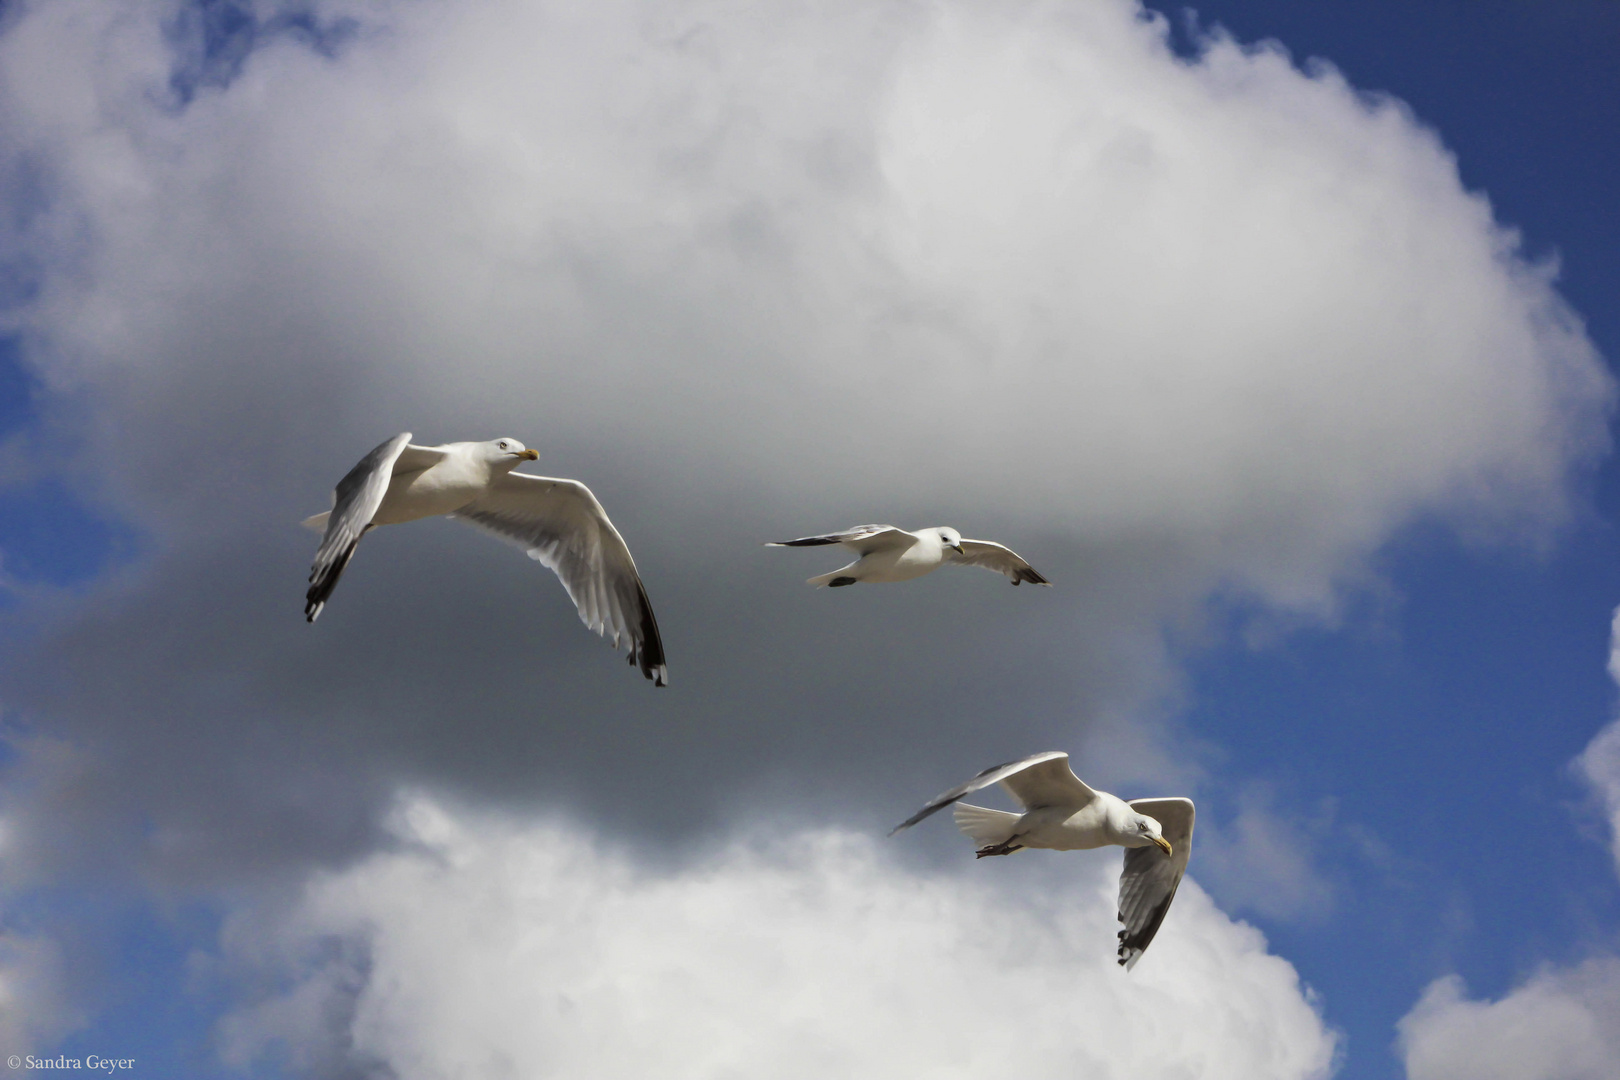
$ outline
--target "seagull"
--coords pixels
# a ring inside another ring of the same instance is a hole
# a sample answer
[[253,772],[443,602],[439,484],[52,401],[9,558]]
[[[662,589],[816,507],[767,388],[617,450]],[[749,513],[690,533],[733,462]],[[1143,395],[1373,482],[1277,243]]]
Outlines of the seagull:
[[442,515],[471,524],[521,548],[557,574],[587,627],[610,639],[615,649],[627,642],[629,663],[660,688],[668,683],[665,656],[654,614],[628,548],[591,491],[578,481],[513,473],[519,463],[538,459],[538,453],[512,438],[428,446],[413,445],[408,431],[377,446],[336,484],[333,510],[307,518],[302,524],[324,533],[309,578],[305,615],[312,624],[320,614],[362,536],[373,527]]
[[[944,792],[890,832],[891,836],[955,802],[954,818],[960,830],[980,844],[976,858],[1006,855],[1025,848],[1080,850],[1119,844],[1126,849],[1120,885],[1118,916],[1125,929],[1119,930],[1118,962],[1129,971],[1156,936],[1188,864],[1195,808],[1190,799],[1175,797],[1127,801],[1089,787],[1072,772],[1065,752],[1050,751],[988,768],[964,784]],[[962,797],[998,782],[1025,808],[1021,815],[958,802]]]
[[807,579],[811,586],[843,587],[860,582],[882,583],[906,581],[926,574],[946,563],[979,566],[1005,574],[1015,587],[1023,582],[1051,586],[1049,581],[1009,548],[995,542],[963,539],[957,530],[946,526],[909,532],[891,525],[869,524],[842,532],[771,543],[764,546],[801,547],[841,544],[860,553],[860,559],[835,571]]

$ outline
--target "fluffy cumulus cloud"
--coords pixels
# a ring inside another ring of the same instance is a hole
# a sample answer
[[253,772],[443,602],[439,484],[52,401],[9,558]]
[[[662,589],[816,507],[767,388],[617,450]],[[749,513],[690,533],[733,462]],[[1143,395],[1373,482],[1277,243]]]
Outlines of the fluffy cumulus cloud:
[[238,1066],[281,1053],[325,1076],[383,1066],[401,1080],[454,1076],[749,1077],[1064,1075],[1115,1077],[1307,1078],[1325,1076],[1336,1045],[1287,962],[1267,954],[1260,933],[1221,914],[1195,884],[1184,884],[1158,942],[1132,974],[1112,963],[1114,856],[1068,864],[1064,876],[927,873],[903,868],[868,837],[827,830],[733,842],[680,868],[651,870],[602,847],[591,831],[563,823],[482,819],[417,796],[403,801],[397,826],[407,846],[313,883],[291,916],[267,922],[241,917],[225,936],[232,961],[279,971],[290,988],[225,1020],[220,1033],[227,1057]]
[[1620,1075],[1620,959],[1600,957],[1569,969],[1545,970],[1498,1001],[1469,1000],[1463,982],[1453,975],[1431,983],[1415,1008],[1400,1023],[1401,1041],[1409,1080],[1613,1080]]
[[[1611,387],[1576,320],[1480,197],[1462,190],[1452,158],[1398,103],[1363,97],[1330,70],[1304,74],[1278,50],[1212,38],[1188,61],[1130,4],[872,4],[855,11],[704,3],[344,3],[238,6],[236,22],[184,5],[68,1],[18,10],[0,37],[6,175],[27,204],[5,234],[33,289],[11,318],[45,387],[55,466],[148,537],[147,554],[111,587],[57,605],[36,652],[7,676],[8,702],[31,723],[84,751],[65,780],[40,761],[18,820],[49,862],[52,820],[151,821],[122,846],[189,876],[363,851],[401,777],[494,795],[590,801],[595,771],[634,775],[677,825],[724,812],[715,797],[663,779],[700,766],[736,789],[769,772],[771,791],[821,789],[806,770],[830,768],[853,795],[903,751],[941,770],[1088,738],[1115,781],[1189,775],[1145,721],[1176,692],[1162,627],[1196,628],[1200,603],[1236,594],[1269,611],[1326,615],[1393,529],[1428,514],[1482,535],[1538,536],[1562,515],[1568,470],[1599,446]],[[540,448],[544,468],[591,482],[631,541],[665,628],[676,690],[645,694],[583,633],[533,565],[445,525],[385,531],[368,540],[318,628],[295,619],[311,539],[291,527],[367,447],[406,426],[428,441],[511,433]],[[947,522],[1015,544],[1060,585],[1035,597],[969,579],[825,603],[797,583],[825,560],[757,548],[778,535],[881,519]],[[614,797],[589,808],[638,828],[652,818]]]
[[[123,410],[163,432],[120,431],[167,465],[208,438],[246,441],[310,435],[297,419],[217,407],[269,384],[277,406],[328,404],[318,419],[362,425],[404,413],[446,426],[517,422],[549,440],[627,455],[651,481],[861,505],[897,497],[1005,514],[1094,540],[1160,534],[1194,544],[1207,567],[1281,600],[1303,600],[1415,510],[1471,506],[1494,514],[1546,511],[1572,452],[1590,444],[1605,382],[1570,315],[1479,198],[1462,192],[1450,156],[1395,103],[1368,102],[1330,72],[1308,79],[1277,52],[1214,41],[1201,63],[1181,63],[1129,5],[873,5],[856,14],[705,5],[701,4],[316,5],[317,21],[360,20],[334,57],[291,34],[269,37],[232,82],[175,102],[168,42],[149,4],[45,7],[8,34],[8,97],[31,162],[48,173],[60,211],[42,222],[45,293],[31,309],[37,360],[57,384],[139,381]],[[116,468],[154,528],[215,494],[189,476]],[[310,454],[280,450],[291,480],[328,458],[325,441]],[[208,404],[173,430],[171,408],[181,393]]]
[[[1564,516],[1569,472],[1602,447],[1611,386],[1576,319],[1433,136],[1395,102],[1365,97],[1329,69],[1303,73],[1279,50],[1211,38],[1188,60],[1131,3],[775,5],[693,2],[60,0],[8,8],[0,24],[0,180],[17,211],[0,222],[11,329],[39,383],[41,466],[143,536],[139,558],[69,596],[26,597],[3,616],[12,641],[0,682],[7,715],[32,732],[9,764],[10,874],[128,873],[163,890],[276,885],[351,865],[392,842],[382,823],[401,784],[516,813],[566,811],[637,852],[709,837],[757,809],[864,829],[981,765],[1051,746],[1077,750],[1086,777],[1129,795],[1194,790],[1201,775],[1156,724],[1176,703],[1174,641],[1196,641],[1208,599],[1233,596],[1266,615],[1328,617],[1402,525],[1436,517],[1480,538],[1539,539]],[[590,482],[631,543],[666,634],[673,687],[654,694],[583,632],[555,586],[520,555],[431,522],[369,536],[318,627],[298,619],[312,538],[295,528],[362,452],[404,427],[430,442],[511,434],[540,449],[542,469]],[[709,922],[682,904],[780,898],[810,950],[847,964],[857,885],[900,910],[908,886],[942,906],[923,921],[996,982],[966,926],[1001,909],[982,894],[927,888],[847,840],[804,839],[797,878],[778,855],[727,854],[698,876],[649,877],[542,828],[445,843],[468,859],[503,846],[578,866],[582,889],[637,910],[656,983]],[[388,930],[288,998],[239,1017],[243,1054],[279,1022],[344,1032],[407,1074],[476,1028],[446,997],[433,1048],[397,1058],[436,1003],[374,976],[383,964],[437,964],[377,883],[433,873],[427,857],[382,856],[328,880],[303,909],[310,928],[370,912]],[[1145,966],[1130,983],[1027,967],[1106,1009],[1172,1000],[1228,1034],[1289,1020],[1299,1038],[1273,1060],[1210,1056],[1156,1028],[1157,1046],[1246,1075],[1309,1075],[1326,1046],[1288,971],[1190,889],[1177,906],[1190,964],[1213,948],[1257,981],[1201,1005]],[[915,588],[812,593],[799,583],[826,560],[757,546],[781,536],[881,519],[951,525],[1013,544],[1058,584],[1048,592],[963,574]],[[791,993],[785,967],[737,948],[695,988],[771,1025],[758,1001]],[[446,906],[492,904],[486,932],[517,950],[552,933],[494,879],[422,886]],[[912,1039],[939,1015],[969,1031],[978,996],[924,1006],[863,966],[917,1011],[877,1010]],[[1097,915],[1015,915],[1028,940],[1110,939]],[[809,1017],[771,1029],[815,1056],[855,1052]],[[614,993],[652,1013],[649,990],[627,981],[567,997],[588,1018]],[[579,1045],[556,1018],[549,1050],[506,1038],[514,1063]],[[1277,835],[1256,815],[1234,832],[1262,864]],[[779,912],[750,910],[727,929],[768,938]],[[890,953],[950,980],[899,930]],[[740,1027],[727,1044],[684,1053],[747,1054]],[[870,1031],[829,989],[830,1013]]]
[[[1570,968],[1547,967],[1497,1001],[1469,999],[1462,979],[1450,975],[1432,983],[1399,1027],[1409,1080],[1615,1080],[1620,1077],[1620,956],[1596,955]],[[1600,732],[1575,763],[1576,770],[1589,782],[1593,796],[1608,814],[1614,856],[1620,867],[1620,723],[1618,719]],[[1620,612],[1617,608],[1613,624],[1609,672],[1620,685]]]

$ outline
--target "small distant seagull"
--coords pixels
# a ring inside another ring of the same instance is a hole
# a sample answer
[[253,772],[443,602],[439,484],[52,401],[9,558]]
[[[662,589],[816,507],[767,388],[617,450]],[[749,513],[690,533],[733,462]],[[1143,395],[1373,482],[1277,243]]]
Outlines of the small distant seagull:
[[946,563],[984,567],[1006,575],[1015,587],[1023,582],[1050,586],[1050,582],[1010,549],[994,542],[964,539],[955,528],[941,527],[909,532],[890,525],[869,524],[842,532],[771,543],[765,546],[802,547],[840,544],[861,553],[857,562],[807,580],[813,586],[843,587],[860,582],[883,583],[906,581],[928,573]]
[[324,533],[311,570],[305,613],[311,624],[317,619],[362,536],[373,527],[442,515],[474,525],[526,550],[528,555],[556,572],[588,628],[610,638],[615,649],[627,642],[630,663],[661,688],[667,681],[665,655],[651,606],[627,546],[590,490],[578,481],[513,473],[520,462],[537,460],[539,454],[513,438],[429,446],[410,445],[411,432],[393,437],[370,452],[336,485],[333,510],[307,518],[302,524]]
[[[1118,918],[1125,928],[1119,932],[1118,962],[1130,970],[1157,934],[1187,866],[1194,821],[1194,804],[1187,798],[1138,799],[1128,803],[1111,794],[1093,790],[1071,772],[1067,753],[1052,751],[986,769],[971,780],[938,796],[889,833],[903,831],[949,804],[957,803],[954,814],[959,829],[980,844],[976,857],[1007,855],[1024,848],[1079,850],[1118,844],[1126,849],[1120,885]],[[965,796],[999,781],[1026,810],[1022,815],[957,802]]]

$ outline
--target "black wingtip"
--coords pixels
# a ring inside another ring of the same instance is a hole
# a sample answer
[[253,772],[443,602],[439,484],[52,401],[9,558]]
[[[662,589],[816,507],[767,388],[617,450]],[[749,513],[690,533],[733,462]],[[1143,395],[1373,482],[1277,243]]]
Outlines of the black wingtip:
[[939,807],[928,807],[892,828],[887,835],[891,837],[911,827],[937,810]]
[[[1138,956],[1145,952],[1154,939],[1162,924],[1177,890],[1173,887],[1169,893],[1153,908],[1148,917],[1135,933],[1131,933],[1128,926],[1119,932],[1121,964],[1127,964],[1130,958],[1128,954],[1133,953]],[[1119,921],[1125,922],[1124,912],[1119,912]]]
[[638,629],[638,643],[633,646],[628,661],[638,667],[642,674],[658,688],[667,687],[667,664],[661,637],[645,587],[638,581],[637,585],[640,603],[641,617]]
[[806,537],[782,542],[770,542],[766,546],[798,547],[817,546],[826,546],[840,543],[840,540],[824,537]]
[[310,586],[306,593],[305,615],[308,622],[313,623],[323,609],[348,563],[353,555],[358,543],[358,539],[324,566],[318,565],[312,569],[309,579]]

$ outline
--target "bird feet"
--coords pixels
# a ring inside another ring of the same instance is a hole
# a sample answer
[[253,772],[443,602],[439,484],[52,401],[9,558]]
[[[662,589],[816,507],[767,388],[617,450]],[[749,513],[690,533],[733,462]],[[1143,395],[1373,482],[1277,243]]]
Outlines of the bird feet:
[[1008,855],[1017,850],[1021,850],[1025,846],[1016,842],[1012,837],[1003,842],[979,849],[976,853],[976,858],[982,858],[990,856],[997,856]]

